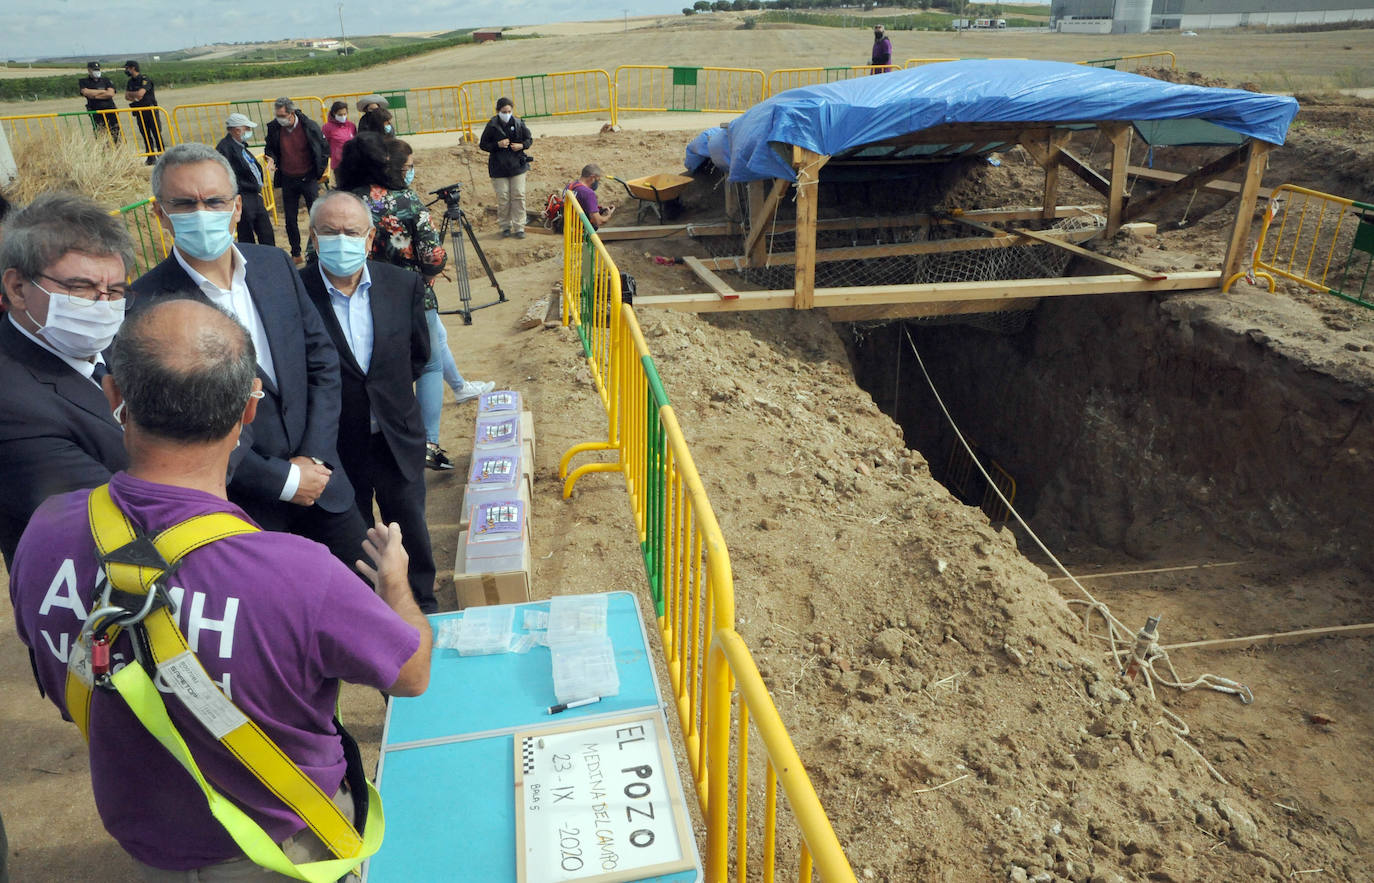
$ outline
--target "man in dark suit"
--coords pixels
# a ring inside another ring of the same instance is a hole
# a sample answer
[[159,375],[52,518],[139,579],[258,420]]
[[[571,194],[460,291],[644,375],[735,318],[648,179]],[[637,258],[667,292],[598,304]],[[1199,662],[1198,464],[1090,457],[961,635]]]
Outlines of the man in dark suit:
[[151,181],[161,221],[175,239],[172,255],[134,282],[135,309],[169,291],[198,290],[245,325],[255,345],[265,397],[259,404],[249,452],[241,460],[228,487],[229,497],[265,529],[292,532],[322,542],[343,562],[353,567],[367,529],[354,504],[353,488],[339,464],[336,448],[340,403],[339,356],[288,257],[276,247],[232,243],[232,230],[239,217],[239,202],[231,169],[223,156],[205,144],[187,143],[168,148],[154,168]]
[[[241,201],[241,214],[237,226],[237,241],[275,246],[275,233],[262,196],[264,186],[269,186],[262,166],[250,151],[247,142],[247,132],[257,124],[242,113],[231,113],[226,120],[226,136],[216,144],[216,150],[225,157],[234,173]],[[274,168],[269,159],[266,174],[270,174]]]
[[0,548],[7,566],[33,511],[50,495],[97,486],[128,464],[121,431],[100,388],[100,378],[107,373],[101,355],[121,325],[127,303],[125,280],[134,263],[134,246],[121,221],[87,198],[67,193],[44,194],[10,219],[0,246],[0,286],[9,315],[0,316]]
[[429,359],[429,333],[424,312],[424,281],[418,274],[386,264],[367,261],[375,230],[368,205],[351,193],[335,190],[322,195],[310,212],[310,236],[317,257],[300,272],[303,282],[340,355],[341,391],[338,444],[339,460],[352,481],[357,506],[364,520],[372,523],[374,494],[383,522],[399,524],[409,558],[408,578],[418,606],[426,613],[438,612],[434,593],[435,567],[425,516],[425,432],[413,385]]

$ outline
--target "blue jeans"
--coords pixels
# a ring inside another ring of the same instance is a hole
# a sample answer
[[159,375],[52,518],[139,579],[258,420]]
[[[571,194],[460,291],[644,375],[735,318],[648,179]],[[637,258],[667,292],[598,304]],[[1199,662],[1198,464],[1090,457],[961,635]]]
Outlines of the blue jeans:
[[415,385],[415,393],[420,406],[427,442],[438,444],[443,396],[443,383],[447,382],[456,393],[466,382],[459,372],[447,341],[447,333],[437,310],[426,310],[425,314],[430,336],[430,357]]

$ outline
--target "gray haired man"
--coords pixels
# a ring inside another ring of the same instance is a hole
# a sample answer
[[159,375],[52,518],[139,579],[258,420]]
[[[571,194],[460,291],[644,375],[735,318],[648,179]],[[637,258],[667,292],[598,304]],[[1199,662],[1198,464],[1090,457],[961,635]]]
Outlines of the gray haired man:
[[302,198],[308,213],[318,194],[320,180],[326,171],[330,156],[329,150],[319,125],[302,113],[289,97],[280,97],[274,101],[274,119],[267,124],[264,155],[274,163],[273,186],[281,188],[284,222],[291,253],[298,266],[303,264],[298,215]]
[[8,313],[0,318],[0,519],[0,551],[9,566],[19,538],[34,511],[49,495],[97,486],[127,464],[121,428],[112,417],[99,383],[106,371],[102,356],[122,324],[128,302],[126,279],[134,264],[134,245],[121,220],[91,200],[72,193],[52,192],[40,196],[8,220],[0,244],[0,286]]

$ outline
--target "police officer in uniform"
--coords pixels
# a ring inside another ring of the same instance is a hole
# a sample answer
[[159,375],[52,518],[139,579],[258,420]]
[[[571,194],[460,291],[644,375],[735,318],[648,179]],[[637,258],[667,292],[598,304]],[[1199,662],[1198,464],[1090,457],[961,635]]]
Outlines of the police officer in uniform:
[[[157,106],[153,81],[141,73],[139,62],[130,59],[123,67],[128,79],[126,86],[125,96],[131,108],[151,108]],[[156,111],[146,110],[136,110],[134,116],[140,132],[147,156],[146,164],[153,165],[164,148],[160,124]]]
[[79,91],[86,99],[86,110],[91,113],[93,132],[103,130],[113,141],[118,142],[121,137],[121,129],[116,115],[97,112],[117,109],[114,102],[115,88],[113,82],[102,74],[99,61],[90,61],[87,65],[87,76],[78,80]]

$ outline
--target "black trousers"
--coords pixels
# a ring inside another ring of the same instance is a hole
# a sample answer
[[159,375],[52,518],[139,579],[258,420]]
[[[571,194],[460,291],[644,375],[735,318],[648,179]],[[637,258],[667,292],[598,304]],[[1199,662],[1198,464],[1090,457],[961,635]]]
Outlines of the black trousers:
[[164,144],[157,113],[152,110],[135,110],[134,116],[145,148],[145,152],[153,156],[160,155],[164,149]]
[[327,511],[316,505],[307,507],[285,502],[231,498],[232,502],[238,505],[261,527],[266,530],[287,532],[308,538],[327,546],[334,557],[356,572],[355,562],[364,556],[362,546],[368,526],[354,507],[337,513]]
[[340,458],[355,490],[356,505],[361,517],[370,525],[374,523],[373,508],[374,495],[383,522],[398,522],[409,559],[408,578],[415,600],[423,613],[435,613],[438,609],[434,589],[436,570],[425,514],[426,488],[423,471],[412,481],[404,477],[383,434],[372,432],[363,457],[345,455],[341,450]]
[[114,142],[120,142],[122,135],[122,130],[116,114],[112,113],[91,112],[90,115],[92,120],[93,132],[98,135],[105,134]]
[[242,201],[241,217],[237,225],[237,241],[267,245],[275,245],[275,232],[272,226],[271,218],[265,207],[261,193],[241,193]]
[[301,239],[298,223],[298,214],[300,202],[303,198],[307,213],[318,195],[320,181],[312,176],[294,177],[281,174],[282,205],[284,216],[284,224],[292,257],[301,256]]

